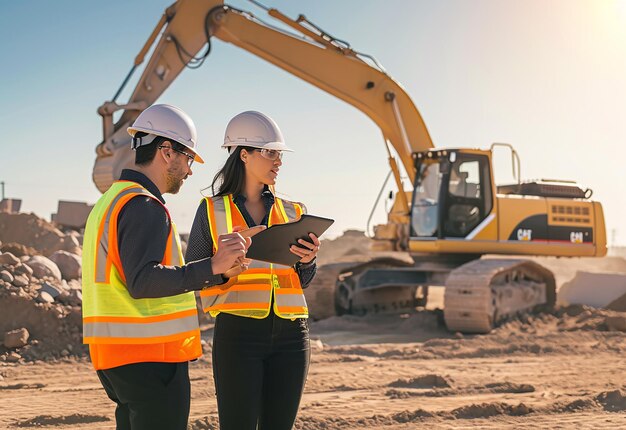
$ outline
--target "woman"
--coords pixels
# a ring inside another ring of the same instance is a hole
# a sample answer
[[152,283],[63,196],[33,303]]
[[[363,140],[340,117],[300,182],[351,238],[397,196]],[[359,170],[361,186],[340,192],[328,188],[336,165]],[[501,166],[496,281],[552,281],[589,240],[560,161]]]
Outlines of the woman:
[[[308,312],[302,289],[310,283],[316,271],[315,259],[320,245],[318,238],[310,233],[310,241],[300,240],[299,246],[292,245],[290,251],[301,258],[294,268],[254,260],[248,261],[248,269],[238,276],[224,280],[224,284],[203,290],[201,297],[204,310],[216,318],[213,345],[213,371],[216,388],[220,426],[222,430],[266,430],[292,429],[308,372],[310,349],[307,320]],[[269,226],[298,219],[303,212],[302,205],[275,197],[273,189],[280,168],[283,151],[291,151],[285,144],[280,130],[273,120],[260,112],[248,111],[235,116],[228,124],[223,146],[230,154],[225,164],[215,177],[212,184],[213,197],[204,199],[198,209],[190,235],[186,259],[192,261],[210,257],[218,248],[217,237],[224,232],[261,225]]]

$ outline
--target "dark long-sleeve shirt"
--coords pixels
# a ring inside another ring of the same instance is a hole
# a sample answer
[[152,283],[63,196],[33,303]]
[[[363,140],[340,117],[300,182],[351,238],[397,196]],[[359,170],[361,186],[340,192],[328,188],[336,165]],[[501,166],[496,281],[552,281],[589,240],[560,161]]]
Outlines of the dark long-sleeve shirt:
[[[214,285],[225,282],[222,276],[213,274],[210,258],[199,259],[182,267],[174,266],[165,266],[161,264],[166,248],[170,227],[170,220],[163,206],[153,199],[145,196],[136,196],[129,201],[120,212],[118,219],[118,245],[120,257],[130,296],[136,299],[166,297],[176,295]],[[130,169],[122,170],[120,179],[136,182],[145,188],[165,205],[165,201],[156,185],[142,173]]]
[[[188,262],[213,256],[213,244],[208,219],[206,203],[202,200],[197,210],[190,234],[187,248],[186,257],[185,257]],[[315,261],[307,264],[296,263],[295,269],[299,277],[302,288],[306,288],[310,283],[315,275],[316,271],[316,266]],[[257,225],[245,207],[246,197],[242,195],[234,196],[234,202],[240,211],[249,228]],[[275,197],[267,187],[261,196],[265,209],[266,214],[260,224],[268,226],[270,208],[274,205]]]

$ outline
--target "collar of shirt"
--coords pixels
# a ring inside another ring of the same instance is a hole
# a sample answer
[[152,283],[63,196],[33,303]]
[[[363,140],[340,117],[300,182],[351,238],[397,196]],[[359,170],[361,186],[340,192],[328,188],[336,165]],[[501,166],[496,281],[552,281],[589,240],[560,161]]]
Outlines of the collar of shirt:
[[[261,194],[261,198],[264,204],[266,214],[265,215],[260,225],[268,225],[268,217],[270,210],[274,203],[275,199],[273,194],[266,184]],[[246,196],[242,194],[233,197],[234,204],[238,207],[248,226],[252,227],[256,225],[256,224],[247,210],[245,206]]]
[[120,180],[136,182],[137,183],[146,189],[164,204],[165,204],[165,201],[157,186],[145,175],[143,173],[130,169],[125,169],[121,171]]

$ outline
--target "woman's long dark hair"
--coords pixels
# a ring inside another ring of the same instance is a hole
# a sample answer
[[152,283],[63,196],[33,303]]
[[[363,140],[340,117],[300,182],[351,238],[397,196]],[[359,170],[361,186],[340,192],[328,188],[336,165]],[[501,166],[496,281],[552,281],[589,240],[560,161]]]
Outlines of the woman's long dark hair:
[[223,167],[215,175],[211,185],[211,189],[213,196],[222,196],[232,194],[235,196],[239,195],[244,191],[245,183],[245,167],[239,153],[245,148],[248,152],[254,151],[254,148],[245,146],[237,146],[229,156]]

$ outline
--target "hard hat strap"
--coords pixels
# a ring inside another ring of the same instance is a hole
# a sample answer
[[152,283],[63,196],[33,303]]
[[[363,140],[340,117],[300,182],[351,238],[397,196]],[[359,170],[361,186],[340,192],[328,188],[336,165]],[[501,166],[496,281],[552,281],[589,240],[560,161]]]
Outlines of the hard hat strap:
[[159,137],[159,136],[153,134],[149,134],[142,132],[137,132],[132,140],[132,149],[134,150],[141,146],[145,146],[154,143],[155,139]]

